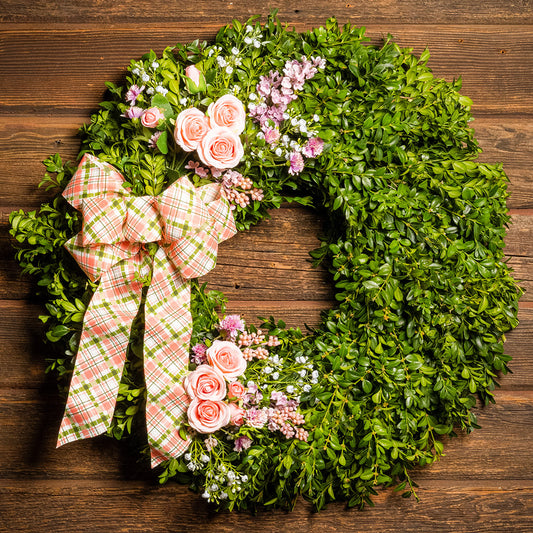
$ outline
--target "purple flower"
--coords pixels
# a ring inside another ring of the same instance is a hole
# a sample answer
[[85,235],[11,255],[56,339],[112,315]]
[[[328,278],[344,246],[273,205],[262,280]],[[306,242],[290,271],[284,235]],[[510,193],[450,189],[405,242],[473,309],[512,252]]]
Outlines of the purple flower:
[[277,142],[278,141],[280,137],[280,133],[278,129],[276,128],[267,128],[264,132],[265,141],[269,144],[273,144]]
[[155,149],[157,145],[157,142],[162,132],[160,131],[156,132],[151,136],[151,137],[148,143],[148,146],[151,148]]
[[302,151],[305,156],[311,158],[315,158],[319,156],[323,151],[324,141],[318,137],[313,137],[308,140]]
[[234,451],[239,452],[240,452],[249,448],[251,447],[252,441],[249,437],[245,436],[241,436],[236,439],[234,443]]
[[138,118],[142,116],[145,110],[141,108],[136,106],[131,106],[126,112],[124,116],[125,116],[130,119],[133,119]]
[[192,360],[196,365],[200,365],[205,363],[207,360],[206,351],[207,347],[204,344],[200,344],[200,343],[195,345],[192,349],[192,351],[194,355],[192,356]]
[[239,315],[227,315],[224,319],[220,321],[218,328],[220,331],[224,332],[226,336],[230,338],[231,340],[235,340],[239,331],[241,332],[244,331],[244,323]]
[[136,85],[132,85],[128,91],[127,91],[125,99],[128,102],[132,105],[134,105],[138,97],[142,92],[144,90],[145,86],[139,87]]
[[292,152],[289,157],[290,165],[289,174],[293,175],[298,174],[303,170],[304,166],[304,160],[300,152]]
[[279,391],[278,391],[273,390],[271,394],[270,399],[276,407],[284,407],[288,404],[288,400],[285,394]]

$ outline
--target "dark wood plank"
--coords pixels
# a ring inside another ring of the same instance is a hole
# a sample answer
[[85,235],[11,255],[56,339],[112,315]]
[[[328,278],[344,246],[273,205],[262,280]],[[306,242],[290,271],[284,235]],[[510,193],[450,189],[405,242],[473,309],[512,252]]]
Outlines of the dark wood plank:
[[[41,161],[53,153],[59,152],[64,160],[76,161],[79,148],[78,130],[81,125],[89,120],[89,116],[75,115],[61,116],[5,115],[0,123],[0,153],[2,153],[3,171],[0,175],[0,211],[4,218],[10,209],[21,206],[21,200],[26,208],[34,208],[50,198],[50,193],[35,188],[45,171]],[[509,189],[511,194],[508,204],[512,209],[533,207],[533,174],[530,169],[533,158],[533,124],[530,119],[509,117],[498,118],[488,117],[479,117],[472,123],[483,152],[480,157],[480,161],[492,163],[502,162],[510,181]],[[17,187],[13,187],[12,183],[17,183]]]
[[[221,245],[216,268],[201,280],[209,283],[209,288],[222,290],[230,300],[276,301],[311,300],[332,301],[334,297],[331,277],[324,267],[313,268],[308,252],[317,247],[319,243],[317,236],[321,230],[321,222],[311,209],[297,207],[285,207],[271,212],[271,217],[249,231],[237,235]],[[531,301],[533,293],[533,255],[530,250],[533,239],[533,217],[529,215],[514,215],[512,219],[519,222],[510,226],[506,251],[515,277],[526,291],[523,301]],[[31,292],[31,285],[28,279],[21,276],[20,270],[14,260],[6,223],[8,210],[5,209],[0,231],[0,298],[10,299],[27,298]],[[518,235],[513,237],[515,230]]]
[[[0,469],[0,479],[14,479],[27,478],[29,483],[33,483],[40,479],[59,479],[63,478],[93,480],[114,480],[151,479],[149,464],[145,460],[136,465],[136,457],[125,443],[119,443],[105,436],[74,442],[56,449],[57,433],[65,404],[55,393],[36,390],[18,390],[2,389],[0,393],[1,408],[0,413],[0,451],[2,458]],[[446,456],[430,467],[418,469],[414,475],[415,482],[418,478],[425,484],[426,480],[453,479],[461,481],[514,479],[512,480],[529,480],[533,469],[533,433],[529,431],[533,418],[533,393],[529,391],[501,391],[496,392],[497,404],[475,410],[481,428],[468,435],[446,440],[445,445]]]
[[[42,337],[42,327],[38,317],[44,310],[37,304],[30,304],[23,300],[0,300],[0,314],[3,326],[0,330],[0,388],[19,389],[38,389],[49,383],[55,392],[55,377],[45,378],[46,358],[54,355],[53,347],[45,342]],[[241,314],[247,323],[261,325],[259,318],[273,316],[279,320],[283,320],[291,327],[300,327],[305,333],[306,325],[313,327],[319,323],[321,310],[334,303],[319,301],[263,301],[229,300],[227,312]],[[520,325],[506,336],[505,352],[514,358],[510,365],[512,373],[500,377],[499,382],[506,391],[515,390],[533,390],[533,355],[531,345],[531,333],[533,329],[533,308],[520,308],[518,316]]]
[[[159,52],[165,47],[179,41],[186,42],[195,38],[213,39],[216,28],[185,21],[177,27],[173,24],[144,24],[114,27],[112,32],[86,25],[73,29],[58,25],[48,25],[37,32],[35,26],[19,25],[5,25],[0,33],[0,61],[3,65],[3,74],[0,80],[0,113],[70,113],[80,111],[87,114],[101,98],[105,81],[119,82],[130,59],[140,56],[151,48]],[[464,81],[463,93],[473,98],[475,112],[506,114],[533,113],[533,79],[530,74],[533,69],[533,26],[478,26],[474,27],[426,25],[407,26],[391,24],[385,25],[369,25],[368,33],[376,44],[390,33],[401,46],[412,48],[419,54],[428,46],[433,55],[430,64],[437,76],[450,80],[462,76]],[[314,24],[307,22],[300,30],[309,29]]]
[[[343,20],[348,19],[363,24],[367,21],[386,23],[393,21],[409,25],[425,23],[452,23],[477,24],[496,23],[503,24],[516,23],[523,24],[533,22],[529,0],[514,2],[501,2],[490,0],[480,3],[473,0],[453,0],[444,3],[438,0],[428,0],[422,3],[415,0],[405,0],[399,3],[383,0],[361,3],[343,0],[317,0],[297,3],[284,0],[274,3],[279,10],[279,18],[292,24],[320,24],[326,16],[334,15]],[[113,25],[142,20],[149,16],[151,22],[164,23],[181,23],[185,20],[209,28],[219,25],[223,21],[229,21],[233,18],[243,19],[256,14],[267,15],[272,6],[260,0],[241,0],[213,3],[206,0],[200,0],[192,4],[184,4],[177,1],[154,0],[150,3],[149,14],[143,3],[128,0],[117,3],[103,3],[92,0],[78,3],[49,2],[42,0],[30,3],[4,0],[0,22],[41,22],[43,15],[53,22],[72,23],[86,22]]]
[[280,511],[264,511],[255,516],[245,513],[227,513],[215,514],[204,502],[190,494],[184,487],[169,486],[158,488],[143,483],[97,482],[66,481],[46,481],[29,485],[24,481],[0,481],[1,510],[5,525],[1,532],[35,533],[51,529],[58,533],[106,533],[110,531],[147,532],[228,533],[244,531],[290,533],[294,532],[323,533],[366,532],[391,533],[401,531],[407,533],[434,532],[475,533],[527,533],[533,530],[530,520],[533,513],[533,483],[512,481],[467,483],[445,480],[429,483],[417,491],[422,502],[402,498],[391,490],[383,491],[376,499],[376,506],[361,512],[357,510],[346,510],[342,504],[331,505],[319,514],[313,513],[309,505],[301,502],[291,514]]

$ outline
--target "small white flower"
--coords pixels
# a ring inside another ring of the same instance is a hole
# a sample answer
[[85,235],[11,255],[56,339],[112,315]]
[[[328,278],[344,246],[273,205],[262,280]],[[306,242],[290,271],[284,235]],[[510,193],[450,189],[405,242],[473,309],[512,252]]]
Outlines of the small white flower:
[[210,494],[207,490],[202,494],[202,498],[209,500],[210,496]]
[[241,91],[241,87],[239,85],[235,85],[233,88],[233,92],[236,94],[237,94]]
[[141,78],[144,82],[148,82],[150,79],[150,77],[145,73],[143,73]]
[[253,27],[251,25],[247,25],[245,29],[246,33],[249,33],[253,31]]
[[249,98],[249,100],[255,101],[257,99],[257,95],[254,93],[250,93]]
[[288,120],[290,117],[290,115],[286,112],[283,113],[283,118],[284,120]]
[[242,63],[241,59],[239,58],[241,57],[236,57],[234,61],[234,63],[236,66],[240,66]]
[[241,481],[244,483],[246,483],[248,480],[248,476],[246,475],[242,475],[241,477]]
[[311,378],[311,382],[312,384],[316,384],[318,383],[318,379],[313,378],[312,380]]
[[231,53],[236,56],[237,55],[238,55],[240,51],[239,50],[238,48],[234,47],[231,49]]
[[179,101],[180,104],[183,105],[187,105],[187,99],[185,98],[181,98]]
[[140,71],[139,68],[135,68],[132,70],[132,74],[137,75],[137,76],[140,75]]
[[307,371],[304,369],[303,369],[298,372],[299,376],[303,378],[307,375]]
[[254,41],[253,39],[253,46],[256,48],[260,48],[261,46],[261,42],[259,40],[255,39]]
[[233,471],[228,471],[227,476],[228,480],[234,480],[236,476],[235,477],[235,472]]
[[287,145],[289,143],[290,139],[286,134],[281,137],[281,141],[283,145]]
[[275,151],[275,155],[278,157],[281,157],[282,153],[283,153],[281,148],[278,147]]
[[264,139],[264,133],[261,131],[257,133],[257,138],[260,139]]
[[191,462],[187,464],[187,467],[189,471],[193,471],[196,470],[196,465],[192,462]]
[[250,44],[253,42],[252,38],[251,38],[247,36],[244,39],[245,44],[249,45]]
[[219,497],[222,500],[224,500],[228,498],[228,494],[226,492],[222,492]]
[[147,94],[152,95],[154,94],[154,89],[151,87],[150,87],[146,90]]
[[313,379],[317,379],[319,375],[319,372],[317,370],[313,370],[312,373],[312,377]]
[[228,65],[225,70],[227,74],[232,74],[233,72],[233,67],[232,67]]
[[209,462],[210,458],[208,455],[204,454],[202,454],[200,458],[201,461],[205,463]]
[[295,117],[294,116],[291,120],[291,125],[296,126],[298,123],[298,119]]
[[272,378],[275,380],[279,379],[279,372],[275,371],[277,372],[275,372],[272,374]]
[[191,455],[190,453],[186,453],[184,456],[184,458],[186,461],[190,461],[191,459]]
[[221,56],[217,56],[217,62],[219,65],[219,66],[223,68],[224,67],[227,65],[227,61]]
[[210,486],[210,490],[214,492],[215,491],[217,491],[219,487],[218,486],[218,485],[214,483]]
[[286,391],[290,394],[294,392],[294,387],[293,385],[289,385],[286,387]]
[[208,52],[208,57],[211,57],[215,51],[212,47]]
[[253,103],[249,103],[248,106],[248,107],[250,111],[254,111],[257,107],[257,105]]
[[160,66],[158,62],[157,61],[153,61],[151,65],[153,69],[157,69]]
[[270,367],[268,366],[264,368],[264,372],[267,374],[271,374],[273,371],[274,370]]
[[315,122],[319,122],[320,118],[319,115],[315,114],[313,115],[313,119]]
[[305,392],[309,392],[311,389],[312,388],[310,384],[306,384],[305,386],[304,384],[303,391]]

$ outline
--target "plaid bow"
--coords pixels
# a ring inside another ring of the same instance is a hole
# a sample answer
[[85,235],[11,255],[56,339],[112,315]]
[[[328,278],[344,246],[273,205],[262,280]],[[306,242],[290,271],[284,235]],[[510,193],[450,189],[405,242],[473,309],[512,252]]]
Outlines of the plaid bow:
[[145,303],[144,365],[147,392],[146,421],[153,467],[167,459],[178,456],[187,449],[190,441],[181,439],[179,432],[189,402],[180,382],[187,371],[192,324],[190,309],[190,278],[204,275],[215,266],[218,243],[237,233],[228,201],[220,194],[220,185],[210,184],[196,189],[185,175],[156,197],[135,197],[123,186],[124,178],[115,168],[86,153],[63,194],[67,201],[82,213],[83,227],[81,232],[64,245],[92,281],[101,280],[84,315],[84,324],[64,416],[59,433],[58,446],[79,439],[92,437],[105,432],[111,423],[126,355],[132,323],[139,311],[144,281],[151,279]]

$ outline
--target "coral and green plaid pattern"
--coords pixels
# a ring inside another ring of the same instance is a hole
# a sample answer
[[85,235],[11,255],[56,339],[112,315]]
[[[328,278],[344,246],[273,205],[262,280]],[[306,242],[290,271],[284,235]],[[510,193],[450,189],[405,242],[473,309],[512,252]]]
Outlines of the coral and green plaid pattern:
[[[63,195],[83,216],[83,230],[65,245],[91,280],[100,282],[85,314],[82,334],[64,416],[59,433],[58,445],[104,433],[112,421],[132,323],[139,310],[144,279],[151,279],[145,302],[144,362],[147,393],[146,420],[153,467],[167,459],[178,456],[187,449],[189,442],[180,438],[179,431],[189,401],[180,383],[187,371],[192,324],[190,312],[190,278],[203,275],[215,266],[218,244],[236,233],[234,221],[228,202],[220,193],[220,185],[212,184],[196,189],[186,177],[180,178],[158,197],[133,197],[123,185],[124,178],[115,168],[86,153]],[[157,243],[154,254],[148,251],[147,243]]]

